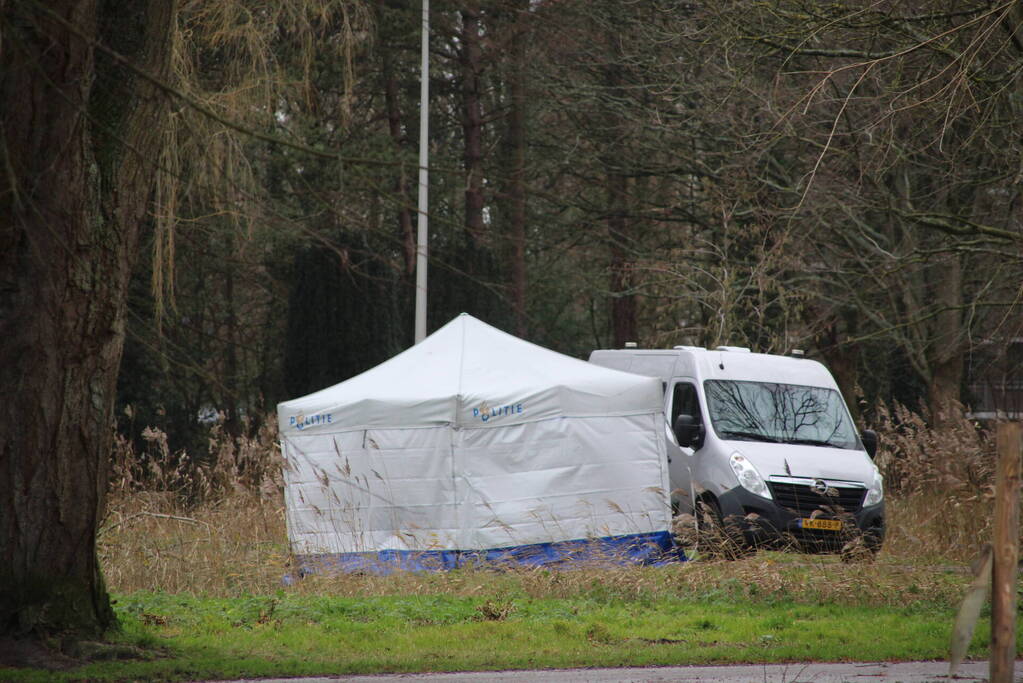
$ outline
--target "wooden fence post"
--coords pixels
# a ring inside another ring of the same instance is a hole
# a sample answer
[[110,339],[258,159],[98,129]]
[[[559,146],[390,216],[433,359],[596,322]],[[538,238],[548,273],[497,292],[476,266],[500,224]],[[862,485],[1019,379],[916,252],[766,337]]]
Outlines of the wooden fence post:
[[1016,648],[1016,634],[1015,630],[1017,597],[1016,590],[1017,566],[1019,551],[1019,504],[1021,472],[1021,456],[1023,452],[1023,429],[1019,422],[1002,422],[997,425],[996,439],[998,458],[996,481],[993,539],[994,553],[992,584],[992,607],[991,644],[989,676],[991,683],[1009,683],[1013,682]]

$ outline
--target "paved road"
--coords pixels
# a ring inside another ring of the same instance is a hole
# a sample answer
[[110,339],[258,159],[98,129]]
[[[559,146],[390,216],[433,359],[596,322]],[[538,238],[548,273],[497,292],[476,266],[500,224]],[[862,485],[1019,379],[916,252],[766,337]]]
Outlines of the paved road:
[[[736,666],[671,667],[524,671],[470,672],[440,674],[404,674],[278,679],[261,679],[259,683],[535,683],[686,683],[699,681],[705,683],[929,683],[937,681],[954,681],[958,683],[979,683],[987,680],[988,662],[968,662],[963,664],[955,678],[948,678],[948,662],[902,662],[898,663],[873,663],[779,664]],[[1023,661],[1016,661],[1016,681],[1023,681]]]

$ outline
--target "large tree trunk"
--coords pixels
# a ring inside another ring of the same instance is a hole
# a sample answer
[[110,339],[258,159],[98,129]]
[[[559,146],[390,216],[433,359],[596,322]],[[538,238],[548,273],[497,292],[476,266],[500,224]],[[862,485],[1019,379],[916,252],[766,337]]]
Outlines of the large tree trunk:
[[[165,96],[106,57],[99,58],[91,45],[111,39],[145,70],[167,80],[175,3],[164,0],[112,8],[107,24],[96,0],[51,0],[45,4],[8,2],[1,5],[0,95],[2,135],[0,157],[0,371],[0,492],[0,636],[61,630],[96,635],[115,623],[98,564],[94,541],[107,487],[115,384],[122,351],[127,284],[135,256],[139,224],[144,218],[167,103]],[[104,80],[104,69],[117,74]]]
[[[393,48],[387,35],[383,33],[384,14],[387,10],[384,0],[378,0],[378,26],[382,32],[378,38],[380,46],[382,77],[384,83],[385,103],[390,135],[398,156],[402,155],[408,145],[408,138],[403,129],[401,118],[399,85],[392,55]],[[417,258],[415,229],[410,208],[411,200],[404,165],[400,165],[394,187],[394,192],[400,204],[398,211],[399,238],[402,242],[405,262],[404,275],[410,279],[414,276]]]
[[629,220],[626,216],[627,198],[627,179],[620,174],[611,173],[607,179],[608,207],[608,230],[610,246],[610,264],[611,322],[614,348],[622,348],[627,341],[638,341],[637,304],[635,292],[634,260],[629,250],[631,246],[629,242],[630,230]]
[[855,335],[857,315],[855,311],[837,311],[822,331],[823,353],[825,363],[834,377],[854,421],[858,422],[860,415],[860,409],[857,399],[857,387],[859,379],[858,358],[857,347],[842,343],[842,336],[848,337]]
[[511,160],[509,195],[509,231],[511,239],[510,259],[510,275],[511,295],[516,335],[526,337],[528,333],[527,312],[526,228],[527,212],[525,169],[526,159],[526,105],[524,75],[525,71],[525,47],[526,33],[523,26],[529,11],[528,0],[523,0],[513,6],[515,13],[512,19],[514,28],[510,48],[508,135]]
[[634,225],[629,216],[630,200],[630,182],[625,170],[630,162],[627,140],[629,122],[624,119],[615,103],[627,100],[623,65],[625,58],[618,36],[607,32],[604,37],[613,59],[603,67],[607,101],[606,127],[608,139],[603,141],[602,160],[604,168],[607,209],[606,216],[609,250],[610,319],[614,348],[620,348],[627,342],[638,342],[638,304],[635,289]]
[[481,76],[480,15],[478,6],[471,2],[469,6],[461,11],[462,28],[460,36],[461,46],[459,57],[461,65],[462,103],[462,122],[464,138],[465,192],[465,227],[474,245],[479,246],[484,236],[483,155],[483,123],[481,95]]
[[949,420],[960,408],[961,390],[964,368],[965,337],[961,308],[963,299],[961,257],[955,253],[931,267],[927,274],[933,299],[942,309],[931,323],[931,342],[926,353],[930,371],[927,400],[932,422],[939,425]]

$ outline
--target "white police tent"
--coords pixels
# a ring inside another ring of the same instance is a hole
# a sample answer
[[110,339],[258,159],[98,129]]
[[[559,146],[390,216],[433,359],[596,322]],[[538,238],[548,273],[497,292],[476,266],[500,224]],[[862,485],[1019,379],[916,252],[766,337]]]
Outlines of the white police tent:
[[350,571],[386,572],[395,569],[450,569],[471,562],[549,564],[581,558],[655,563],[671,557],[670,513],[661,381],[600,367],[527,343],[463,313],[415,346],[354,378],[304,397],[278,404],[278,415],[285,466],[286,519],[292,551],[302,572],[327,567]]

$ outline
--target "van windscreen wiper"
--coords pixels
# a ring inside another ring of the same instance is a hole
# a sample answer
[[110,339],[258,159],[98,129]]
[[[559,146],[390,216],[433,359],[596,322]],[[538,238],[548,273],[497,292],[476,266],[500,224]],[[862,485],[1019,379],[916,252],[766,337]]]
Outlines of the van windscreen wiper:
[[803,438],[793,438],[791,439],[786,439],[785,443],[800,445],[821,446],[825,447],[842,448],[842,444],[833,442],[826,440]]
[[723,439],[731,439],[757,441],[775,443],[781,443],[780,439],[758,432],[751,432],[727,430],[723,430],[719,433]]

